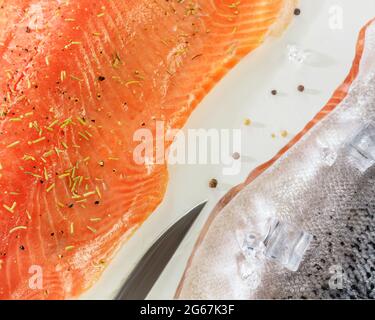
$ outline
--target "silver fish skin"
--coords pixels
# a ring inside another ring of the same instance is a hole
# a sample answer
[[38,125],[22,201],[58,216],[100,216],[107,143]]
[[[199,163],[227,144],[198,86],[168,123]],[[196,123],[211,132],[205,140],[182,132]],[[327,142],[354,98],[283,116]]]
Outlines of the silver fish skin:
[[[186,271],[176,297],[183,299],[375,299],[375,65],[375,21],[366,28],[364,53],[360,62],[358,75],[349,88],[347,96],[333,111],[310,130],[273,165],[243,189],[207,224]],[[312,235],[311,243],[296,272],[290,271],[281,263],[282,249],[293,256],[296,248],[281,248],[271,260],[265,254],[268,245],[264,243],[264,235],[270,232],[268,223],[272,219],[292,227],[294,231]],[[249,253],[249,246],[243,246],[250,237],[256,244]]]

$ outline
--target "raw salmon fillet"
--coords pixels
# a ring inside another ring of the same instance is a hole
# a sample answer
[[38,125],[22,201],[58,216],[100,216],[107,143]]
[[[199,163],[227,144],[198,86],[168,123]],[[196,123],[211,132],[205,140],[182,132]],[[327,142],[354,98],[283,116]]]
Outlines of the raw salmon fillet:
[[132,141],[136,129],[146,128],[155,133],[155,121],[164,120],[167,127],[177,129],[182,127],[193,110],[208,92],[242,57],[258,47],[270,33],[283,29],[294,8],[294,0],[185,0],[65,0],[0,0],[0,95],[0,299],[62,299],[77,297],[97,280],[119,245],[137,229],[162,201],[167,186],[168,176],[166,165],[136,164],[133,158],[133,150],[139,142]]

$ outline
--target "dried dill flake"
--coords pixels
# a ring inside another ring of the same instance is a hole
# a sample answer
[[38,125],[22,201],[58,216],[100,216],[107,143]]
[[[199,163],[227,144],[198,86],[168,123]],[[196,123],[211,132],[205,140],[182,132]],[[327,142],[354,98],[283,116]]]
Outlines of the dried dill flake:
[[122,63],[121,59],[118,53],[116,53],[113,55],[112,62],[112,67],[116,69],[119,68]]

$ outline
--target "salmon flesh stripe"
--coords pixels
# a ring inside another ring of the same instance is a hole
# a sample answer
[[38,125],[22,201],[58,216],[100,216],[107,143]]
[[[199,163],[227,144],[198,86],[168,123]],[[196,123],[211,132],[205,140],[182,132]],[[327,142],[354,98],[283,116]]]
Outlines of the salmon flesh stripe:
[[132,156],[137,143],[133,138],[134,131],[144,128],[155,134],[157,121],[164,121],[167,128],[181,129],[197,105],[217,82],[244,56],[258,47],[275,28],[281,28],[294,9],[295,0],[198,0],[192,1],[166,0],[77,0],[73,1],[53,0],[0,0],[0,99],[0,299],[64,299],[77,297],[93,285],[110,261],[119,245],[136,230],[159,205],[165,193],[168,180],[167,165],[136,164]]

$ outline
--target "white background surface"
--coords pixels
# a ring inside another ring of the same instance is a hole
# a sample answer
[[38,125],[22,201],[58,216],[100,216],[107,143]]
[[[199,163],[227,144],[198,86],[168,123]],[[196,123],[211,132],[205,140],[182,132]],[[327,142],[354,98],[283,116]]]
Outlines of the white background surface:
[[[225,192],[245,179],[252,169],[271,158],[297,133],[302,129],[327,102],[336,88],[342,83],[349,71],[355,54],[355,47],[360,29],[371,19],[375,17],[375,0],[300,0],[301,16],[297,17],[281,39],[270,39],[265,45],[247,57],[221,81],[199,106],[190,119],[186,128],[243,128],[244,132],[242,153],[243,159],[241,174],[231,177],[222,175],[221,166],[205,165],[200,166],[182,165],[170,167],[170,181],[165,200],[159,208],[120,250],[97,284],[81,297],[85,299],[111,299],[136,263],[164,230],[202,200],[209,199],[209,203],[154,287],[149,296],[150,299],[169,299],[173,297],[197,237],[210,211]],[[316,59],[316,63],[301,66],[287,60],[287,45],[295,44],[305,49],[310,50]],[[330,28],[331,15],[336,5],[343,9],[343,28],[338,30]],[[211,178],[218,178],[220,187],[215,190],[209,188],[208,183]],[[254,124],[244,129],[243,122],[247,118],[253,119]],[[301,83],[307,88],[303,94],[296,90]],[[279,133],[286,129],[290,135],[286,138],[282,138]],[[270,94],[271,89],[277,89],[279,93],[276,97]],[[271,138],[272,133],[278,134],[276,139]]]

